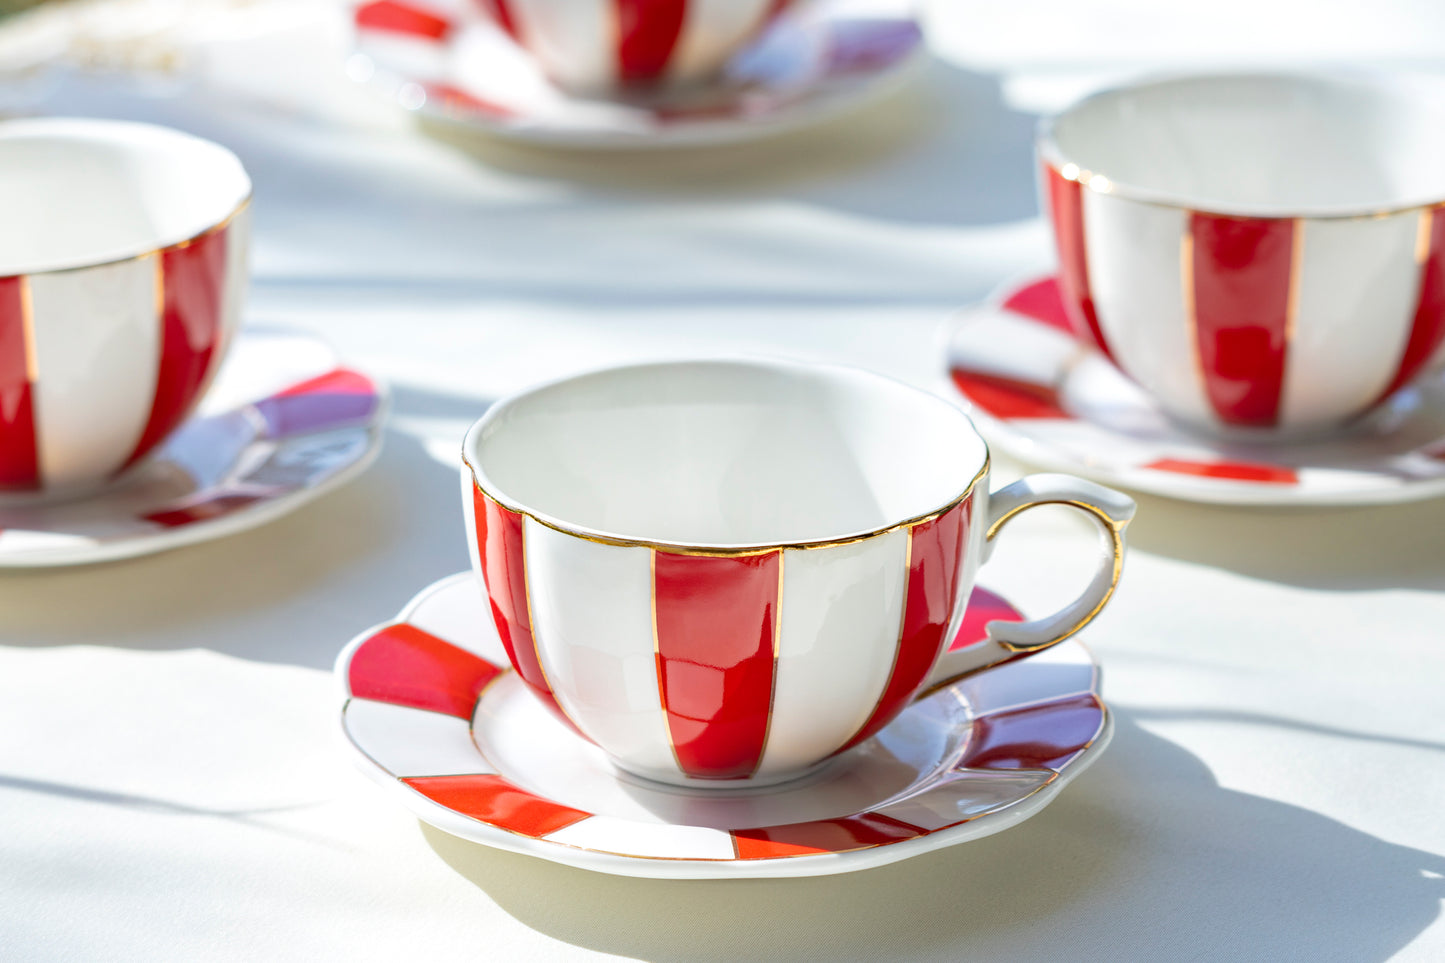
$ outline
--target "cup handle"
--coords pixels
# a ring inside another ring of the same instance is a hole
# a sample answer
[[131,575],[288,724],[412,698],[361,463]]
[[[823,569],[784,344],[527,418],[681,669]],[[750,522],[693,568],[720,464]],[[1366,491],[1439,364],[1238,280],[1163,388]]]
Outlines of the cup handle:
[[1082,595],[1057,613],[1037,620],[1021,622],[991,621],[985,627],[985,641],[941,654],[921,692],[919,698],[985,669],[1041,651],[1076,634],[1100,612],[1115,590],[1122,567],[1125,529],[1137,509],[1132,499],[1118,492],[1073,476],[1057,474],[1038,474],[1021,479],[991,494],[987,529],[984,538],[983,561],[987,561],[998,533],[1013,517],[1030,508],[1050,504],[1068,505],[1084,512],[1097,523],[1101,534],[1102,553],[1096,574]]

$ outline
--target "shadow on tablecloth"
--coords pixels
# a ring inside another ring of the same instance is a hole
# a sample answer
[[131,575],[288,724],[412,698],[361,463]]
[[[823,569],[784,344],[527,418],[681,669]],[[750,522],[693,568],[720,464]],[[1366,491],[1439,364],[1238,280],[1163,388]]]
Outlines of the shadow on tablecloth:
[[1366,591],[1395,588],[1445,591],[1445,553],[1440,534],[1445,528],[1445,498],[1399,505],[1337,509],[1242,509],[1194,504],[1150,496],[1139,496],[1139,514],[1129,533],[1131,547],[1171,558],[1213,566],[1256,578],[1307,588],[1335,591]]
[[1407,945],[1437,917],[1445,887],[1445,858],[1384,841],[1309,810],[1221,787],[1201,759],[1145,729],[1123,714],[1111,750],[1041,814],[1009,832],[861,873],[808,879],[709,881],[642,880],[590,873],[468,843],[423,825],[424,838],[444,861],[522,923],[560,941],[602,952],[655,961],[720,960],[1098,959],[1151,961],[1174,959],[1386,960]]

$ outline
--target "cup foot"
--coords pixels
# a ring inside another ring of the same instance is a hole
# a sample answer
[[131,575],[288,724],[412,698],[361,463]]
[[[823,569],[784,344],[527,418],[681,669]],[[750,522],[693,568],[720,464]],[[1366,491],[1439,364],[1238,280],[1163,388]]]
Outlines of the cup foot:
[[625,768],[614,760],[609,760],[611,766],[621,780],[652,790],[687,793],[710,797],[742,796],[773,792],[784,786],[791,788],[808,784],[820,778],[844,757],[840,755],[825,759],[805,769],[736,779],[702,779],[683,777],[674,778],[636,772]]

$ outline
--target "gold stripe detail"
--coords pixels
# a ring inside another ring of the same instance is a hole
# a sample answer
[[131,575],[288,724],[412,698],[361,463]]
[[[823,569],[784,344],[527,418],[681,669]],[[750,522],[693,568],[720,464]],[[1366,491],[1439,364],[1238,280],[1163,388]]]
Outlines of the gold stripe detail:
[[184,248],[203,238],[224,230],[249,207],[252,201],[252,195],[248,194],[232,211],[219,221],[180,241],[160,247],[151,248],[133,255],[49,270],[33,272],[37,274],[55,274],[71,272],[141,260],[159,255],[165,251]]
[[911,578],[911,567],[914,531],[911,527],[906,533],[904,575],[902,590],[900,600],[900,617],[894,655],[888,674],[884,678],[882,687],[874,704],[857,728],[841,745],[849,746],[873,719],[887,694],[889,686],[895,675],[902,652],[904,630],[906,625],[908,594]]
[[1428,259],[1431,247],[1431,239],[1433,227],[1433,220],[1436,209],[1432,208],[1421,211],[1419,218],[1414,251],[1414,260],[1417,265],[1424,265]]
[[165,301],[165,282],[164,259],[161,253],[157,252],[153,255],[155,263],[154,276],[154,289],[153,294],[156,319],[158,324],[163,324]]
[[523,588],[533,651],[542,680],[558,709],[577,731],[585,736],[585,732],[574,717],[567,711],[557,693],[557,689],[552,685],[543,660],[536,623],[533,616],[527,560],[527,543],[525,518],[521,526],[521,545]]
[[664,678],[664,665],[660,650],[660,641],[658,629],[656,573],[656,550],[650,553],[650,588],[652,629],[655,663],[660,707],[662,711],[662,720],[671,754],[679,773],[685,777],[691,778],[681,764],[670,723],[670,710],[668,706]]
[[757,773],[765,756],[770,737],[775,707],[777,678],[780,656],[781,634],[781,621],[784,581],[785,552],[779,551],[778,556],[778,581],[774,617],[773,658],[769,706],[762,745],[757,762],[748,778]]
[[39,370],[34,321],[33,302],[29,276],[21,275],[18,279],[18,290],[26,374],[27,381],[32,385],[38,384]]
[[903,521],[862,533],[812,541],[740,547],[711,547],[586,533],[571,529],[558,522],[549,521],[521,507],[509,504],[488,490],[478,481],[475,469],[463,454],[463,462],[470,469],[474,485],[482,494],[507,510],[531,519],[546,528],[590,542],[621,547],[639,547],[674,555],[712,557],[749,557],[791,550],[811,550],[858,543],[872,538],[933,521],[964,502],[990,470],[992,457],[986,452],[982,466],[963,491],[941,507]]
[[998,645],[1008,653],[997,659],[935,683],[913,697],[915,702],[944,690],[971,676],[1052,646],[1073,636],[1093,620],[1110,600],[1115,591],[1122,572],[1123,556],[1123,543],[1122,534],[1129,521],[1117,521],[1095,506],[1069,499],[1052,499],[1047,501],[1030,502],[1016,507],[1003,515],[988,529],[984,540],[992,541],[1007,522],[1022,512],[1042,505],[1055,504],[1071,506],[1092,515],[1102,522],[1111,539],[1112,559],[1111,586],[1094,608],[1063,633],[1042,643],[1026,646],[1000,641]]
[[[1110,178],[1101,172],[1086,170],[1071,162],[1057,164],[1046,162],[1045,166],[1067,180],[1072,180],[1102,193],[1108,193],[1130,202],[1159,208],[1195,211],[1209,216],[1245,220],[1277,220],[1296,219],[1296,215],[1280,213],[1267,213],[1215,210],[1190,206],[1185,200],[1173,201],[1137,196],[1133,187]],[[1418,212],[1428,212],[1445,208],[1445,200],[1420,203],[1343,213],[1325,213],[1298,215],[1300,219],[1338,222],[1362,220],[1376,220]],[[1067,171],[1072,167],[1075,172],[1071,177]],[[1095,187],[1094,181],[1102,182]]]
[[986,541],[992,541],[1007,522],[1025,510],[1042,505],[1053,504],[1068,505],[1092,515],[1100,521],[1110,536],[1112,555],[1112,573],[1110,586],[1098,603],[1072,627],[1053,639],[1032,646],[1022,646],[1009,643],[1000,643],[1009,652],[1024,653],[1038,651],[1065,640],[1078,632],[1097,616],[1107,603],[1116,589],[1122,570],[1124,548],[1122,534],[1129,522],[1115,520],[1098,507],[1079,501],[1067,499],[1030,502],[1012,509],[995,521],[986,534]]
[[1190,355],[1200,391],[1207,393],[1207,381],[1203,366],[1196,315],[1194,265],[1194,243],[1191,220],[1193,212],[1186,211],[1186,222],[1180,244],[1180,266],[1181,292],[1186,330],[1188,334]]
[[1305,221],[1297,218],[1292,221],[1291,254],[1287,296],[1285,328],[1284,335],[1286,353],[1293,343],[1296,330],[1299,300],[1302,288],[1302,276],[1305,236]]

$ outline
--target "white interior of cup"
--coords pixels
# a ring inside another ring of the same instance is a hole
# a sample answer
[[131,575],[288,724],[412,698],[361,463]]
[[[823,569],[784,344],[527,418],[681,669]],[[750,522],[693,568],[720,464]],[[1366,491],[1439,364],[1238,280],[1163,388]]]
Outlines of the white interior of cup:
[[656,364],[607,370],[541,387],[496,404],[468,435],[463,452],[483,488],[501,502],[573,531],[616,539],[728,548],[829,540],[878,530],[940,509],[962,495],[984,464],[987,450],[964,413],[942,399],[891,380],[854,369],[776,361],[711,361]]
[[221,146],[177,131],[147,124],[89,119],[27,119],[0,123],[0,262],[0,276],[37,273],[125,259],[187,240],[218,224],[235,211],[251,192],[250,181],[236,156]]
[[1314,75],[1213,75],[1146,82],[1090,96],[1060,115],[1045,133],[1043,147],[1047,159],[1108,178],[1108,187],[1126,197],[1160,201],[1217,213],[1265,216],[1318,216],[1366,214],[1445,201],[1445,82],[1435,78],[1383,77],[1326,77]]

